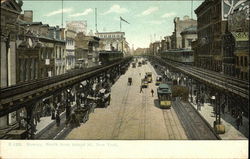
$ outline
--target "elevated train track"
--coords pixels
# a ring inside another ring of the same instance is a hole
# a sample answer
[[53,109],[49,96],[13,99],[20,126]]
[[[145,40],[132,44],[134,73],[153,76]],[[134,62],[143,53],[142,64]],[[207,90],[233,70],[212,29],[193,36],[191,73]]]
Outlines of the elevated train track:
[[111,64],[107,64],[90,68],[83,70],[77,70],[64,74],[48,78],[40,79],[29,82],[26,82],[22,83],[12,86],[0,89],[0,117],[5,115],[11,112],[15,111],[19,109],[29,102],[40,99],[54,93],[55,91],[59,91],[64,89],[89,78],[96,76],[114,67],[121,65],[123,65],[128,62],[131,58],[129,57],[121,60],[113,61],[113,63]]
[[240,96],[246,99],[249,99],[249,83],[246,81],[241,80],[231,77],[223,75],[222,74],[211,71],[206,70],[188,65],[183,64],[176,62],[159,58],[160,57],[153,57],[154,60],[156,60],[162,64],[168,65],[169,66],[181,72],[198,80],[209,84],[218,88],[222,89],[226,91]]

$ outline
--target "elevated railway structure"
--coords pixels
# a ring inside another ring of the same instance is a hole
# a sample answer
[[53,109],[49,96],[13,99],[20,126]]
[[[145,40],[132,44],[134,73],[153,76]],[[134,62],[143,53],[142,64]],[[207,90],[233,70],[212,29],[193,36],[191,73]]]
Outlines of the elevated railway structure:
[[191,82],[196,81],[198,86],[197,95],[198,99],[204,91],[204,86],[207,93],[211,96],[215,96],[216,101],[215,102],[220,106],[224,104],[238,105],[240,110],[245,112],[245,115],[248,116],[249,112],[248,102],[249,98],[249,82],[225,75],[212,71],[207,70],[193,66],[161,58],[157,56],[152,56],[148,57],[156,64],[159,64],[165,66],[174,72],[179,76],[180,80],[184,81],[185,77],[187,87]]
[[189,139],[196,140],[216,140],[221,139],[215,132],[213,129],[205,119],[195,110],[193,106],[192,106],[188,103],[181,102],[180,100],[177,100],[173,102],[174,106],[173,107],[177,113],[176,113],[181,120],[182,124]]
[[[40,104],[41,106],[43,100],[47,98],[51,98],[49,105],[53,105],[54,108],[57,112],[60,105],[65,108],[66,112],[66,118],[68,118],[70,114],[72,108],[71,108],[69,99],[74,92],[74,97],[78,97],[76,101],[79,107],[83,98],[83,97],[80,98],[81,94],[93,93],[92,86],[93,88],[94,83],[99,83],[100,87],[106,86],[115,82],[114,80],[126,71],[128,64],[132,57],[127,57],[125,58],[119,59],[103,65],[96,66],[91,68],[74,70],[65,74],[60,75],[52,77],[21,83],[8,87],[0,89],[0,117],[6,116],[10,113],[24,110],[24,117],[21,117],[27,124],[27,133],[29,134],[27,138],[34,138],[34,134],[36,125],[34,124],[37,117],[36,115],[36,111],[39,111]],[[83,81],[88,84],[85,86],[82,85]],[[19,113],[16,117],[20,119]],[[68,90],[70,93],[66,94]]]

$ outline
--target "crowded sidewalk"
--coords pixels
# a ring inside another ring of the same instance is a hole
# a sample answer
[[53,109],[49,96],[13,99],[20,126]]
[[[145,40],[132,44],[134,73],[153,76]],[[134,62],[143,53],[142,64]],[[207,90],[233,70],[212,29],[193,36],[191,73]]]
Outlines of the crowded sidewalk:
[[[242,121],[242,125],[239,126],[239,130],[237,130],[236,119],[233,117],[231,115],[228,109],[226,107],[224,113],[225,114],[221,113],[221,122],[225,127],[225,132],[224,134],[220,134],[218,135],[222,138],[220,139],[227,140],[234,139],[239,140],[244,139],[248,139],[249,135],[249,120],[245,117],[243,115]],[[204,105],[199,104],[199,106],[198,107],[196,102],[196,97],[197,96],[193,95],[193,102],[189,101],[194,108],[202,115],[211,126],[212,127],[215,120],[215,113],[211,104],[212,103],[204,103]]]
[[[52,116],[48,116],[44,117],[41,117],[39,122],[38,122],[36,126],[36,130],[35,134],[37,138],[38,137],[51,127],[55,125],[56,125],[56,119],[52,120],[51,117]],[[64,111],[60,113],[60,117],[61,119],[65,117],[66,113],[65,111]],[[76,104],[76,102],[73,102],[71,106],[72,109]]]

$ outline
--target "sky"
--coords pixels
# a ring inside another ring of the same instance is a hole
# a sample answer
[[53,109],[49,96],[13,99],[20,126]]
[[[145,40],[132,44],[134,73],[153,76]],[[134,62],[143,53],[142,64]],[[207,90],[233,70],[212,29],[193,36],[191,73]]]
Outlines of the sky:
[[[151,41],[159,40],[165,36],[171,35],[174,30],[174,25],[173,21],[174,17],[179,17],[182,19],[185,14],[191,17],[191,1],[167,1],[169,0],[161,1],[81,1],[63,0],[63,9],[64,15],[63,22],[65,28],[66,21],[75,20],[86,20],[88,32],[92,29],[95,33],[95,8],[97,8],[97,23],[99,32],[108,31],[120,31],[120,16],[131,24],[123,22],[122,25],[122,31],[125,32],[126,39],[131,48],[133,44],[135,49],[139,47],[143,48],[148,47]],[[33,21],[37,22],[40,21],[44,24],[48,24],[51,26],[59,25],[61,28],[62,10],[62,1],[57,0],[55,1],[37,1],[24,0],[23,2],[22,10],[33,10]],[[200,0],[198,1],[193,1],[193,10],[195,10],[204,0]],[[195,13],[193,12],[193,19],[197,19]]]

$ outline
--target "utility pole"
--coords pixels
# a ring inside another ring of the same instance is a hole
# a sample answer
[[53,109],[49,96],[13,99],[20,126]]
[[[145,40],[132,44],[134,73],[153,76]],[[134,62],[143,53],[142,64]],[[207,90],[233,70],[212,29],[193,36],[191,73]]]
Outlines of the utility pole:
[[120,31],[121,33],[122,26],[121,21],[121,17],[120,19]]
[[62,1],[62,15],[61,24],[62,29],[63,27],[63,0]]
[[193,0],[191,0],[191,19],[193,19]]
[[97,8],[95,8],[95,24],[96,34],[98,32],[97,27]]

